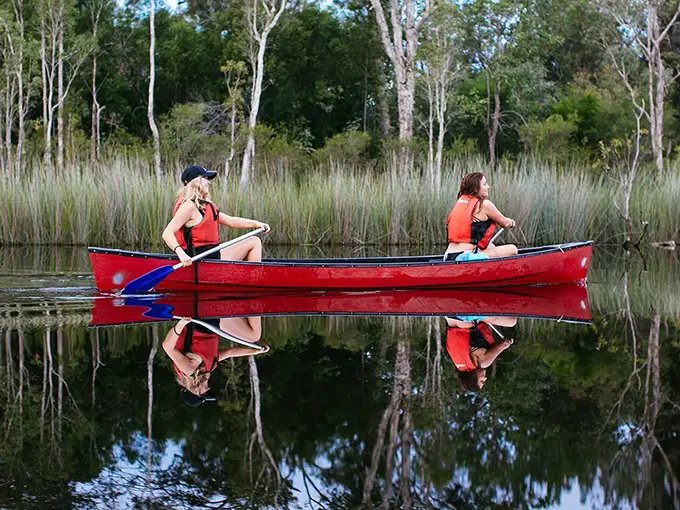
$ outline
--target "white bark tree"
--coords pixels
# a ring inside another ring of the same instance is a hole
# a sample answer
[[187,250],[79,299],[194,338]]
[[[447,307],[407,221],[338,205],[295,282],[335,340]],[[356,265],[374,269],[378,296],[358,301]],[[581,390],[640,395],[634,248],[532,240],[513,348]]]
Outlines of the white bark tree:
[[235,157],[236,147],[237,120],[241,113],[243,104],[243,96],[241,87],[241,83],[246,73],[246,65],[242,62],[228,61],[221,67],[221,71],[225,74],[225,78],[228,94],[225,105],[229,112],[230,132],[230,146],[229,155],[225,161],[225,179],[229,175],[232,163]]
[[[6,43],[6,49],[5,64],[7,72],[11,74],[12,88],[17,103],[6,104],[5,139],[7,162],[7,172],[13,171],[16,177],[20,176],[26,134],[25,123],[31,98],[33,81],[32,68],[32,60],[26,50],[27,41],[25,35],[26,25],[24,15],[24,0],[12,0],[12,12],[0,11],[0,20]],[[14,161],[11,161],[11,135],[16,126],[17,137],[14,155]]]
[[157,181],[161,181],[161,169],[160,140],[159,131],[154,116],[154,98],[155,76],[155,12],[156,8],[155,4],[155,0],[150,0],[150,13],[149,17],[150,33],[149,56],[150,69],[149,76],[148,99],[147,115],[149,124],[153,139],[154,155],[154,168]]
[[[664,145],[663,141],[664,121],[664,103],[668,88],[678,77],[680,73],[674,75],[667,69],[663,59],[663,47],[669,37],[669,33],[680,17],[680,5],[677,1],[669,2],[662,0],[642,0],[638,1],[622,0],[601,0],[603,6],[619,26],[621,32],[616,33],[619,38],[622,32],[627,39],[627,48],[647,64],[646,101],[637,101],[643,108],[643,114],[649,125],[652,152],[658,173],[664,170]],[[660,19],[664,13],[672,12],[668,22],[664,24]],[[607,47],[621,43],[619,41],[607,42]]]
[[407,142],[411,140],[413,132],[413,110],[415,91],[415,67],[419,33],[431,10],[432,3],[428,0],[423,1],[421,12],[417,12],[416,0],[391,0],[389,6],[390,23],[388,24],[381,0],[371,0],[371,4],[374,10],[382,44],[389,59],[394,67],[396,82],[398,107],[399,141]]
[[98,33],[100,20],[103,12],[110,4],[110,0],[91,0],[87,3],[87,7],[90,13],[90,17],[93,40],[97,47],[93,52],[91,74],[92,74],[91,87],[92,95],[91,118],[91,160],[99,160],[101,147],[100,124],[101,113],[104,108],[99,104],[98,97],[97,72],[99,46]]
[[40,49],[42,80],[43,119],[44,139],[43,160],[47,167],[52,168],[52,141],[55,110],[57,113],[58,135],[57,169],[63,170],[64,127],[63,118],[63,107],[72,83],[90,50],[90,44],[88,40],[81,37],[67,37],[66,29],[69,9],[65,0],[42,0],[40,12]]
[[455,12],[450,5],[445,4],[436,8],[429,20],[424,27],[422,41],[419,52],[419,62],[420,78],[427,102],[428,108],[427,120],[425,125],[428,136],[428,162],[426,170],[426,179],[432,188],[438,191],[441,187],[441,173],[444,139],[449,123],[446,116],[451,92],[458,75],[462,69],[462,65],[457,56],[457,50],[455,38]]
[[288,0],[252,0],[247,7],[247,22],[249,38],[249,58],[253,76],[250,101],[250,109],[248,123],[248,136],[242,164],[240,183],[241,188],[246,188],[251,178],[251,168],[255,155],[255,144],[254,129],[257,123],[263,82],[265,50],[270,32],[275,27],[288,4]]

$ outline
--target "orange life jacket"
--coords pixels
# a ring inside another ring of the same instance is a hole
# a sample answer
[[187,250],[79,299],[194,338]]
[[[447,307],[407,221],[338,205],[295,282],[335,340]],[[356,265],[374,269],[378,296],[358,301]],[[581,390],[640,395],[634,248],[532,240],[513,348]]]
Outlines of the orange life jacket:
[[470,353],[471,349],[471,335],[475,330],[481,333],[484,341],[491,346],[495,343],[491,330],[487,324],[481,323],[470,329],[451,327],[447,328],[446,347],[448,353],[456,367],[460,372],[473,371],[479,368],[473,361]]
[[481,237],[481,239],[474,239],[472,235],[472,217],[479,202],[478,198],[466,195],[462,195],[457,201],[448,216],[447,223],[448,242],[453,243],[463,243],[476,244],[478,248],[483,250],[487,248],[494,233],[495,229],[495,224],[491,221]]
[[[203,212],[203,218],[200,223],[188,228],[183,227],[175,233],[176,240],[183,249],[191,256],[195,255],[194,250],[195,248],[208,245],[219,245],[219,211],[213,203],[208,201]],[[179,198],[174,207],[173,216],[177,211],[183,202]]]

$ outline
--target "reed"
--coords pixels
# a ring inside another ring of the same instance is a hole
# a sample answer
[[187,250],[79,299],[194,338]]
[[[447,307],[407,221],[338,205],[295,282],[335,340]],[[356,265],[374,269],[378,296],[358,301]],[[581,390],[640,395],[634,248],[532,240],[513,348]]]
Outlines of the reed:
[[[484,160],[475,156],[446,161],[441,189],[433,190],[425,183],[419,164],[408,174],[396,176],[387,168],[330,163],[302,163],[296,169],[283,162],[268,164],[255,183],[243,192],[238,189],[237,176],[215,181],[211,192],[213,200],[228,214],[256,218],[270,223],[273,230],[267,242],[274,244],[330,245],[396,244],[413,245],[445,244],[445,219],[455,199],[461,177],[471,171],[486,171]],[[81,162],[71,164],[63,174],[57,175],[38,166],[19,179],[7,178],[0,182],[0,244],[96,245],[115,246],[158,246],[162,230],[169,219],[181,168],[178,164],[157,182],[144,158],[128,155],[97,163]],[[623,221],[614,204],[619,194],[616,182],[578,163],[561,164],[527,157],[501,163],[496,171],[487,175],[492,187],[491,198],[503,212],[517,221],[518,227],[504,236],[506,242],[534,245],[592,239],[599,243],[623,242]],[[680,171],[673,167],[663,176],[644,174],[637,180],[631,202],[632,218],[650,222],[649,237],[653,240],[677,239],[680,226]]]

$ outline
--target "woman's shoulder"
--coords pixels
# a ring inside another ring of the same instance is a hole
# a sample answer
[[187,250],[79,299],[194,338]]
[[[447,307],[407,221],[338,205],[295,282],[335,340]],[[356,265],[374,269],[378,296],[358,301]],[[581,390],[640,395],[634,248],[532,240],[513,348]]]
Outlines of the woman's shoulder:
[[175,207],[177,211],[184,210],[190,210],[192,211],[197,209],[196,205],[193,201],[182,198],[179,198],[175,203]]
[[494,210],[496,207],[494,203],[490,200],[488,199],[484,199],[481,205],[482,209],[485,210]]

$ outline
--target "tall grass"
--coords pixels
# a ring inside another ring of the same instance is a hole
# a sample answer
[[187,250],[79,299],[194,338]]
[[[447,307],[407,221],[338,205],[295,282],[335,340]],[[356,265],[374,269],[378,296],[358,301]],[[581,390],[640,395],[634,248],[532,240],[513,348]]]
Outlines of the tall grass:
[[[386,244],[395,240],[400,244],[443,244],[445,240],[445,219],[455,199],[461,177],[469,171],[487,171],[481,157],[447,161],[443,174],[442,189],[435,191],[426,185],[419,169],[400,177],[396,183],[385,169],[334,164],[292,169],[282,165],[273,165],[263,169],[259,178],[244,192],[239,191],[236,175],[214,181],[211,192],[213,200],[228,214],[254,218],[269,222],[273,230],[267,242],[278,244]],[[0,179],[0,244],[48,244],[130,246],[158,246],[162,230],[169,219],[178,183],[179,166],[170,171],[157,183],[146,160],[134,157],[120,157],[107,162],[74,164],[59,176],[38,167],[18,180],[11,177]],[[504,240],[522,245],[533,245],[591,239],[601,243],[622,242],[624,224],[614,204],[620,191],[615,182],[575,163],[561,166],[531,157],[513,162],[503,162],[497,171],[487,175],[492,188],[490,197],[505,214],[516,219],[518,227],[505,235]],[[637,179],[631,203],[632,218],[650,221],[650,238],[660,240],[677,239],[680,227],[680,173],[676,167],[661,178],[650,175]]]

